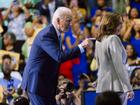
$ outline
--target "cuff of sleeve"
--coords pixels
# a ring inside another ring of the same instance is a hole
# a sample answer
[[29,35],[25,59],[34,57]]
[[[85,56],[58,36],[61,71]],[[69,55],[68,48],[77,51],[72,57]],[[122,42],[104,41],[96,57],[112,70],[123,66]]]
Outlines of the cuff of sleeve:
[[80,50],[81,53],[84,53],[85,51],[81,44],[78,45],[78,46]]

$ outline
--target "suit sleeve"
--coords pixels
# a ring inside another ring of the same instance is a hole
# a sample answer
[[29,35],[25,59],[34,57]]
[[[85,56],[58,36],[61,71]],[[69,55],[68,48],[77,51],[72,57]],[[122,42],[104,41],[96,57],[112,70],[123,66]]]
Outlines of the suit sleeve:
[[48,36],[43,36],[40,44],[41,44],[41,48],[51,57],[56,61],[59,63],[61,63],[67,60],[75,58],[79,56],[80,54],[80,50],[78,46],[67,52],[65,52],[59,48],[59,46],[56,39],[52,37]]
[[122,87],[123,85],[124,92],[131,91],[132,91],[132,87],[131,87],[129,78],[127,70],[125,66],[125,63],[123,61],[124,59],[123,58],[124,54],[123,56],[124,52],[123,54],[124,49],[120,40],[117,36],[113,36],[110,41],[109,46],[109,52],[111,59],[112,62],[114,67],[114,71],[112,72],[116,73],[119,79],[119,82],[120,80]]

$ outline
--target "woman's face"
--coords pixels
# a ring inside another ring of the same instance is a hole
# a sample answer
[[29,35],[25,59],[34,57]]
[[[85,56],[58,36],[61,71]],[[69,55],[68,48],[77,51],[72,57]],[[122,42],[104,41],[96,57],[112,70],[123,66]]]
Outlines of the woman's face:
[[15,6],[12,8],[12,12],[14,16],[15,17],[19,16],[20,12],[20,7],[19,6]]
[[140,24],[136,24],[134,25],[134,29],[137,33],[138,32],[140,31]]
[[79,36],[80,32],[81,32],[79,23],[74,23],[72,27],[73,32],[77,35],[78,34]]
[[98,29],[99,25],[97,24],[96,24],[92,26],[91,31],[92,37],[96,38],[98,35]]
[[130,13],[130,17],[133,18],[137,18],[138,16],[138,10],[136,8],[132,8],[131,12]]
[[123,24],[123,20],[124,19],[120,18],[119,23],[118,27],[117,25],[116,34],[119,35],[120,35],[122,31]]
[[126,48],[127,56],[129,57],[133,56],[134,52],[134,50],[132,46],[133,45],[127,45]]
[[4,45],[7,46],[10,44],[11,40],[11,39],[10,35],[4,35],[3,37]]

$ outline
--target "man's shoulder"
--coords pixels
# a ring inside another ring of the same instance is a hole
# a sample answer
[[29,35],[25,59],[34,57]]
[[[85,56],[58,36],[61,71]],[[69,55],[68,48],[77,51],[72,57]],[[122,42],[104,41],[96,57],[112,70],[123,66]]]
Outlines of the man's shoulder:
[[39,32],[37,36],[43,36],[46,35],[44,36],[51,34],[53,34],[55,30],[52,24],[49,25],[45,27]]

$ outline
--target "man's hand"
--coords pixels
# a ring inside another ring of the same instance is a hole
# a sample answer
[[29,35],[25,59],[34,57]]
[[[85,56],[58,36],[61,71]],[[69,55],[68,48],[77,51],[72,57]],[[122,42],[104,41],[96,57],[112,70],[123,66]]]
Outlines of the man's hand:
[[85,48],[89,46],[89,39],[88,38],[84,40],[81,44],[82,47]]

